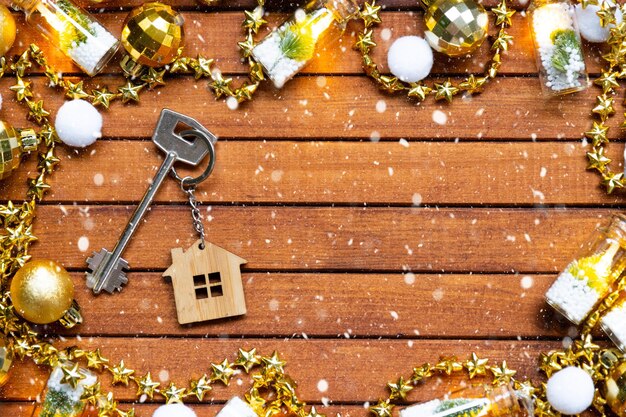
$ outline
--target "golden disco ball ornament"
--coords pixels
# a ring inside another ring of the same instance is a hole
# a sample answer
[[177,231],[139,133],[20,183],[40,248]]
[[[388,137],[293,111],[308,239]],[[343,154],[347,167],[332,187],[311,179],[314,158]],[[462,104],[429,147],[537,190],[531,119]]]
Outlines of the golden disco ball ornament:
[[426,9],[424,18],[426,27],[425,38],[434,50],[453,57],[469,54],[478,48],[485,39],[488,33],[488,15],[483,6],[472,0],[436,0],[425,4]]
[[69,274],[62,266],[50,260],[35,260],[27,263],[16,273],[11,282],[10,289],[10,295],[15,311],[23,318],[33,323],[40,324],[47,324],[61,320],[63,325],[69,314],[77,314],[77,304],[73,301],[74,295],[74,286]]
[[622,362],[617,364],[610,370],[609,377],[605,380],[604,393],[607,403],[611,409],[618,417],[626,417],[626,362]]
[[9,372],[13,361],[13,355],[9,350],[5,339],[0,336],[0,387],[6,384],[10,376]]
[[174,61],[178,55],[184,40],[184,33],[183,28],[184,18],[169,6],[158,2],[150,2],[132,10],[125,21],[122,31],[121,41],[128,55],[122,62],[123,69],[135,76],[140,70],[140,65],[152,67],[161,67]]
[[15,40],[16,36],[16,24],[12,14],[6,6],[0,4],[0,56],[4,56],[7,52],[12,46]]
[[0,180],[4,179],[10,176],[13,171],[20,165],[21,157],[24,152],[28,152],[36,150],[39,144],[39,140],[34,130],[30,129],[15,129],[8,123],[0,121]]

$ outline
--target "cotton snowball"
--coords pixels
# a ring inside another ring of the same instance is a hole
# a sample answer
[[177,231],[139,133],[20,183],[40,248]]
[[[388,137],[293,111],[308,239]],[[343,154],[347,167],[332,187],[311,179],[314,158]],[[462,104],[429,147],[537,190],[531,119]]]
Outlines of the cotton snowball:
[[405,82],[417,82],[427,77],[432,69],[433,63],[433,53],[428,43],[423,38],[416,36],[405,36],[397,39],[391,46],[389,50],[387,59],[389,68],[392,74]]
[[[613,25],[602,27],[600,23],[600,19],[597,13],[600,9],[600,6],[594,5],[589,5],[584,9],[580,3],[575,6],[576,17],[581,36],[588,41],[597,43],[604,42],[608,39],[610,30]],[[615,15],[617,24],[622,23],[622,15],[618,10]],[[606,2],[610,5],[613,5],[613,2]]]
[[590,375],[579,367],[569,366],[553,374],[549,379],[547,385],[547,399],[554,409],[563,414],[568,415],[580,414],[592,404],[594,396],[594,384]]
[[94,106],[86,101],[78,99],[65,102],[58,111],[55,120],[55,127],[58,135],[62,142],[70,146],[79,147],[85,147],[93,144],[96,140],[102,136],[101,132],[103,123],[102,116]]
[[170,404],[163,405],[156,409],[152,417],[196,417],[195,412],[190,408],[182,404],[174,403]]

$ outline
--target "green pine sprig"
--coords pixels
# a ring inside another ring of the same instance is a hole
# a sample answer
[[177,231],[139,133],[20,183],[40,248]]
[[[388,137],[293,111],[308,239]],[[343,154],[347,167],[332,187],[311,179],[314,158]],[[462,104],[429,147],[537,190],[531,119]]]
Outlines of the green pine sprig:
[[87,41],[87,35],[83,32],[76,28],[76,24],[92,35],[95,35],[95,31],[90,27],[90,20],[82,11],[68,0],[58,0],[56,4],[62,13],[57,13],[58,17],[64,24],[64,29],[59,34],[60,46],[62,50],[68,50],[72,48],[74,44],[79,44]]
[[280,32],[280,49],[285,56],[292,59],[300,61],[307,61],[312,58],[314,54],[316,41],[310,32],[305,29],[298,23],[291,23],[285,29]]
[[571,59],[572,51],[578,51],[580,57],[582,57],[581,45],[574,31],[570,29],[566,30],[557,30],[552,33],[551,38],[555,47],[555,49],[551,59],[552,66],[557,70],[561,72],[567,72],[566,67]]

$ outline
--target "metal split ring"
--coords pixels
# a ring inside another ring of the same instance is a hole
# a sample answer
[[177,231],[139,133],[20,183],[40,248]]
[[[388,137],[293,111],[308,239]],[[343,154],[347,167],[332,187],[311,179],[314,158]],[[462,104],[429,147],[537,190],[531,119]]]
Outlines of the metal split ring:
[[194,137],[197,139],[201,140],[206,144],[208,151],[208,156],[209,160],[207,165],[203,172],[199,176],[195,177],[187,176],[183,178],[179,176],[174,167],[171,170],[171,175],[179,181],[183,190],[193,188],[208,178],[212,171],[215,165],[215,147],[210,137],[203,132],[191,129],[182,131],[178,134],[183,138],[188,137]]

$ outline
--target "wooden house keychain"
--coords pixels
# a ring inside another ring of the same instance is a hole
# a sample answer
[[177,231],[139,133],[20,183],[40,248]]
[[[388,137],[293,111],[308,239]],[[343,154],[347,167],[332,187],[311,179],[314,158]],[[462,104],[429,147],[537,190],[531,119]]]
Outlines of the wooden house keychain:
[[[194,194],[196,186],[208,178],[215,164],[215,136],[194,119],[167,109],[163,109],[151,141],[166,155],[162,164],[132,216],[113,250],[102,249],[87,259],[89,268],[86,274],[87,285],[96,295],[104,291],[111,293],[121,290],[128,281],[126,274],[129,264],[121,256],[148,209],[164,179],[170,174],[180,182],[182,190],[187,194],[191,206],[194,227],[200,236],[199,240],[184,252],[182,248],[171,249],[173,264],[162,275],[172,279],[179,323],[183,324],[245,314],[246,310],[240,267],[246,260],[206,241],[200,211]],[[179,177],[173,164],[179,162],[196,167],[208,154],[208,165],[198,177]]]
[[[246,308],[240,267],[246,260],[224,249],[205,240],[205,232],[199,207],[195,195],[196,185],[200,183],[197,178],[188,177],[180,178],[174,169],[173,174],[180,181],[181,189],[187,196],[191,207],[193,226],[200,238],[185,251],[181,248],[171,249],[172,265],[163,273],[163,277],[170,278],[173,285],[178,319],[180,324],[184,324],[241,315],[246,314]],[[211,171],[215,161],[214,147],[212,142],[209,151]]]

